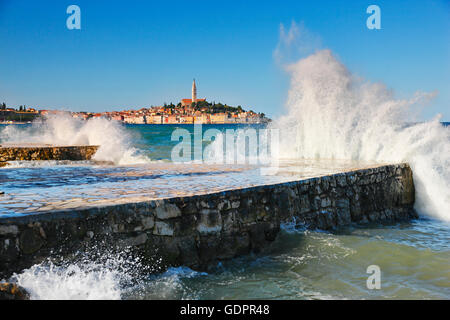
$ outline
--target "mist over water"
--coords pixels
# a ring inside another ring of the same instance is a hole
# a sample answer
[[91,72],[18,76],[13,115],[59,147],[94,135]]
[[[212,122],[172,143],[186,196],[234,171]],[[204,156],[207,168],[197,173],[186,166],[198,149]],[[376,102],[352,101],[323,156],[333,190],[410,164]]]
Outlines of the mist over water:
[[336,159],[365,160],[387,162],[408,162],[412,167],[416,189],[416,208],[422,214],[428,214],[450,222],[450,201],[450,128],[442,126],[438,116],[430,122],[410,123],[416,119],[410,118],[417,113],[422,104],[426,103],[435,94],[419,93],[409,100],[399,100],[382,84],[365,81],[351,74],[347,68],[337,60],[329,50],[321,50],[287,67],[291,77],[291,83],[288,98],[286,115],[274,122],[271,126],[280,129],[280,157],[295,159]]

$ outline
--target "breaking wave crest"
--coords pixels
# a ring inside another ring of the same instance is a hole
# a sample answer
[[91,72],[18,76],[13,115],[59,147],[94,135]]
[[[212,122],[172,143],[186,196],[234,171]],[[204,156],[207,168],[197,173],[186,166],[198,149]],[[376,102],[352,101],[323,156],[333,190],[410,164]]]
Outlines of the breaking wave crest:
[[194,271],[186,267],[170,268],[162,274],[158,259],[153,267],[145,265],[139,258],[134,257],[126,250],[117,254],[109,253],[101,253],[95,256],[85,255],[76,261],[61,261],[49,259],[24,270],[19,274],[14,274],[9,281],[16,283],[28,291],[32,300],[113,300],[130,299],[134,300],[147,299],[155,300],[162,299],[196,299],[195,293],[183,284],[186,279],[207,275],[206,273]]
[[91,119],[84,121],[74,118],[69,115],[49,115],[41,121],[33,122],[31,126],[24,129],[16,126],[7,126],[1,133],[1,139],[3,143],[32,143],[58,145],[99,145],[100,147],[96,154],[94,155],[93,160],[111,162],[117,165],[140,164],[151,161],[137,149],[131,145],[133,136],[117,122],[99,118]]
[[280,157],[294,159],[338,159],[392,162],[408,162],[412,167],[416,189],[416,207],[419,212],[429,214],[450,222],[450,153],[450,128],[442,126],[438,116],[430,122],[415,122],[411,115],[418,114],[420,107],[435,95],[427,93],[418,93],[410,100],[401,100],[394,98],[393,93],[382,84],[367,82],[351,74],[344,65],[337,60],[329,50],[322,50],[286,67],[292,76],[287,105],[287,114],[270,125],[280,129]]

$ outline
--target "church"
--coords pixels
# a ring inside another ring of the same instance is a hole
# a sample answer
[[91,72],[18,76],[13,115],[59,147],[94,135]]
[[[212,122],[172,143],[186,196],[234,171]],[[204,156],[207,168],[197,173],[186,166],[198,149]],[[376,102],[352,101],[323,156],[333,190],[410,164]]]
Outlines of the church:
[[195,80],[194,78],[192,85],[192,98],[190,99],[182,99],[181,102],[181,106],[192,106],[190,105],[194,102],[206,101],[206,99],[205,98],[201,99],[197,99],[197,90]]

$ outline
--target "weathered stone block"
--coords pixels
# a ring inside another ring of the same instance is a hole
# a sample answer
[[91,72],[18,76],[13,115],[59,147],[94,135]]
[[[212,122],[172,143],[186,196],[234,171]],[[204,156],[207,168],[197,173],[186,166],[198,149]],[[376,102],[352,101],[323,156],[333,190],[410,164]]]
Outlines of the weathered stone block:
[[20,237],[20,245],[21,251],[25,254],[31,254],[37,251],[41,248],[44,243],[44,242],[39,233],[39,231],[33,228],[28,228],[21,232]]
[[222,220],[221,215],[218,211],[214,210],[205,209],[200,212],[200,213],[196,228],[199,233],[204,234],[212,234],[219,233],[222,229]]
[[174,235],[174,231],[173,229],[168,223],[160,221],[156,221],[154,229],[153,234],[163,236],[172,236]]
[[120,247],[127,247],[138,246],[143,244],[147,242],[148,237],[146,233],[142,233],[138,235],[137,236],[124,239],[119,241],[118,243]]
[[15,225],[0,225],[0,236],[9,235],[7,234],[17,235],[19,231],[17,226]]
[[156,210],[156,215],[159,219],[163,220],[166,219],[175,218],[181,216],[181,211],[175,204],[167,203],[163,202],[165,201],[160,201],[157,203]]
[[152,229],[154,226],[154,218],[152,217],[147,216],[143,216],[141,222],[142,222],[143,230],[145,230]]

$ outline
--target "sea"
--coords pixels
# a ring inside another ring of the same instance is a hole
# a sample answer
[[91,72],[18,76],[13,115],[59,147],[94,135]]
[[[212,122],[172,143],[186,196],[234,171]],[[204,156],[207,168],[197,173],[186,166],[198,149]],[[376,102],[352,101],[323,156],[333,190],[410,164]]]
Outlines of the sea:
[[[130,260],[125,251],[121,257],[104,252],[101,262],[88,258],[75,262],[45,261],[13,276],[14,280],[32,293],[32,299],[450,299],[450,225],[448,221],[422,213],[419,219],[406,222],[360,225],[354,225],[333,231],[307,230],[296,226],[295,221],[283,224],[280,234],[267,251],[258,255],[252,254],[220,263],[207,272],[198,272],[185,267],[172,268],[160,273],[148,272],[135,260]],[[68,185],[83,183],[95,188],[96,184],[106,183],[92,178],[96,171],[105,170],[102,166],[87,163],[45,162],[38,165],[25,162],[18,162],[7,168],[0,169],[0,184],[2,190],[11,193],[19,189],[23,192],[33,193],[36,188],[62,188]],[[146,159],[160,163],[170,163],[171,151],[178,141],[171,141],[172,132],[179,128],[188,130],[193,134],[193,125],[121,125],[119,131],[133,142],[127,147],[133,149],[137,164]],[[366,272],[369,265],[378,265],[381,271],[381,288],[372,290],[367,288],[366,282],[370,274]],[[222,131],[250,127],[261,129],[263,125],[205,125],[203,131],[213,128]],[[10,125],[6,134],[2,126],[3,136],[25,132],[31,136],[32,125]],[[67,172],[81,172],[76,179],[67,179]],[[47,175],[47,185],[43,185],[39,175]],[[129,165],[119,164],[114,167],[124,171]],[[49,172],[53,172],[59,179],[49,179]],[[12,180],[12,176],[24,175],[23,179]],[[128,155],[127,162],[134,156]]]
[[[315,174],[349,163],[354,167],[364,163],[409,163],[412,169],[416,193],[415,208],[419,215],[418,219],[402,222],[353,225],[330,231],[304,229],[293,221],[284,223],[278,236],[267,251],[221,262],[206,272],[195,271],[183,266],[155,273],[156,266],[149,270],[125,251],[119,255],[106,252],[87,254],[78,261],[46,261],[19,272],[10,279],[30,291],[32,299],[450,299],[450,126],[437,115],[429,121],[418,121],[415,117],[435,95],[418,91],[411,99],[399,99],[384,84],[371,82],[354,75],[327,50],[321,50],[289,66],[291,82],[285,105],[277,107],[281,115],[267,125],[203,125],[201,133],[215,132],[215,138],[196,146],[212,150],[212,160],[219,155],[226,131],[249,128],[274,130],[278,138],[276,159],[302,162],[302,166],[291,165],[300,174]],[[53,205],[58,200],[69,206],[71,202],[114,201],[128,196],[139,197],[142,189],[149,190],[154,178],[154,188],[168,190],[182,186],[183,192],[203,192],[231,185],[267,181],[255,175],[231,174],[222,169],[217,176],[193,159],[179,164],[175,173],[163,168],[172,163],[174,149],[180,142],[180,136],[173,132],[185,133],[183,139],[195,138],[193,125],[125,125],[103,119],[82,121],[62,116],[50,116],[43,122],[26,125],[5,125],[0,127],[0,143],[45,143],[59,145],[89,144],[101,146],[91,162],[46,161],[37,163],[15,161],[0,170],[0,190],[6,193],[0,201],[0,215],[23,214],[50,199]],[[380,270],[380,287],[374,289],[367,285],[374,266]],[[147,167],[160,166],[157,172],[148,172]],[[196,188],[196,183],[201,180],[203,188]]]

